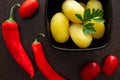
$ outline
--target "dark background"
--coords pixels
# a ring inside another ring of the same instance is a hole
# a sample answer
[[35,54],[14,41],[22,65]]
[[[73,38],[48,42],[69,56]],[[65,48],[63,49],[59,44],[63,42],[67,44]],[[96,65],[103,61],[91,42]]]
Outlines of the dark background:
[[[120,27],[119,25],[120,17],[120,13],[119,15],[120,9],[119,0],[112,0],[113,18],[111,36],[111,43],[106,47],[102,49],[91,51],[82,51],[84,52],[79,51],[75,52],[65,51],[58,50],[51,47],[48,42],[44,39],[40,39],[44,46],[45,54],[49,62],[54,69],[59,73],[69,80],[81,80],[79,73],[82,66],[86,63],[90,61],[94,61],[101,65],[102,66],[103,61],[106,56],[110,54],[116,55],[119,59],[120,62],[120,35],[119,37],[120,31],[119,32]],[[33,64],[35,71],[35,75],[33,79],[30,79],[28,74],[23,71],[13,59],[9,53],[9,52],[5,45],[1,32],[1,25],[0,28],[0,80],[46,80],[46,79],[38,69],[35,63],[34,57],[31,48],[31,44],[33,41],[38,32],[42,32],[46,34],[46,29],[47,27],[45,25],[45,6],[46,0],[38,0],[40,4],[40,5],[39,9],[35,15],[28,19],[23,19],[19,16],[18,12],[18,8],[16,8],[14,15],[15,20],[18,22],[19,26],[20,33],[22,44],[23,42],[23,46],[25,49]],[[0,26],[4,20],[8,19],[9,15],[9,11],[12,5],[16,3],[21,3],[25,0],[0,0]],[[119,67],[113,76],[109,77],[105,76],[101,71],[100,75],[95,79],[98,80],[120,80],[120,76],[119,78],[120,72],[120,65],[119,63]]]

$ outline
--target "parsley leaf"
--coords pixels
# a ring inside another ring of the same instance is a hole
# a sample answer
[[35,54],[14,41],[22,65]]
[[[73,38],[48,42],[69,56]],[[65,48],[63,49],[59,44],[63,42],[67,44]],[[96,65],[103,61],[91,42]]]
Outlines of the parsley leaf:
[[82,21],[83,21],[82,18],[83,17],[79,14],[75,14],[75,16],[81,20]]
[[84,12],[84,20],[88,18],[90,15],[90,9],[86,9]]
[[83,32],[86,34],[94,34],[96,31],[93,26],[95,25],[92,23],[88,23],[88,25],[87,23],[83,29]]
[[[93,23],[91,21],[93,20],[97,22],[105,22],[105,20],[101,17],[104,15],[104,11],[102,10],[97,9],[93,9],[91,13],[89,8],[87,9],[85,9],[83,19],[81,15],[82,14],[75,14],[76,17],[82,21],[82,23],[84,26],[83,30],[85,34],[94,34],[96,31],[93,26],[94,26],[94,23]],[[90,24],[89,22],[90,22],[91,22]]]
[[97,22],[104,22],[106,21],[102,18],[100,17],[96,17],[92,19],[95,20]]

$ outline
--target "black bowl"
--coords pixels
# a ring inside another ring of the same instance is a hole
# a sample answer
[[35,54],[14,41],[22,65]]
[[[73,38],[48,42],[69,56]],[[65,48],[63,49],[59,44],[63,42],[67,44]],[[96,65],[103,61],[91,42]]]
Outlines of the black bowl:
[[[59,12],[63,9],[60,8],[62,8],[62,4],[64,0],[47,0],[47,5],[46,3],[47,7],[46,11],[47,15],[46,13],[47,18],[46,16],[47,22],[47,30],[46,28],[47,36],[48,40],[51,46],[57,49],[63,50],[74,51],[78,51],[91,50],[100,49],[106,47],[110,42],[111,29],[112,21],[112,9],[111,0],[99,0],[102,4],[104,11],[104,17],[103,17],[105,20],[105,32],[104,36],[100,39],[96,40],[93,40],[92,44],[87,48],[83,49],[76,46],[72,40],[70,38],[66,43],[62,43],[62,44],[55,41],[52,36],[50,30],[50,21],[52,17],[55,13]],[[82,0],[80,1],[86,4],[86,2],[89,0]]]

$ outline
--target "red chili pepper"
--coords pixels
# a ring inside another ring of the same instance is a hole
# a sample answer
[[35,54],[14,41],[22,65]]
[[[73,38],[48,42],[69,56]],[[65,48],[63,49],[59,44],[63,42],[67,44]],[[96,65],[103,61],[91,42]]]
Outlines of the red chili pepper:
[[10,52],[10,53],[16,62],[29,74],[30,74],[30,77],[33,78],[34,74],[34,69],[31,62],[24,49],[22,46],[20,39],[20,35],[18,30],[18,26],[17,22],[13,19],[13,10],[15,6],[21,6],[18,4],[16,4],[12,6],[10,13],[10,18],[7,20],[3,22],[2,27],[2,34],[7,47]]
[[39,42],[38,41],[36,38],[35,40],[32,44],[32,48],[34,55],[36,63],[39,69],[47,79],[48,80],[67,80],[64,78],[54,71],[54,70],[48,62],[45,56],[42,44]]
[[28,18],[32,16],[37,10],[39,6],[39,4],[37,0],[25,0],[25,2],[23,2],[23,3],[19,9],[19,13],[22,18]]

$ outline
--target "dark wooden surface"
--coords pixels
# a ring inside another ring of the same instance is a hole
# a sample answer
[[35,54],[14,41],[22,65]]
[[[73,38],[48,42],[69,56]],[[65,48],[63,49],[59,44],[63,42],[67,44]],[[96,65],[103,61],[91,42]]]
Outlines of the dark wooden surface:
[[[43,39],[40,39],[44,46],[45,54],[49,62],[58,73],[59,73],[69,80],[81,80],[79,73],[82,66],[86,63],[90,61],[94,61],[101,65],[102,66],[103,61],[106,56],[110,54],[116,55],[119,59],[119,63],[120,62],[120,22],[120,4],[119,6],[120,1],[118,0],[112,0],[113,18],[112,27],[111,38],[111,42],[108,47],[99,50],[82,52],[74,52],[62,51],[52,48],[48,43],[48,42]],[[20,18],[20,17],[17,10],[19,9],[16,9],[14,19],[18,22],[19,26],[20,34],[23,45],[33,64],[35,71],[35,75],[33,79],[30,79],[28,74],[26,73],[18,66],[9,53],[9,52],[5,45],[1,32],[1,25],[0,27],[0,80],[46,80],[46,79],[38,69],[35,63],[35,62],[31,48],[31,44],[35,37],[38,32],[41,32],[46,33],[45,27],[46,28],[44,21],[45,16],[43,16],[45,11],[45,0],[38,0],[40,4],[39,10],[37,12],[34,16],[28,19],[24,19]],[[4,20],[6,20],[9,16],[9,11],[11,6],[16,3],[21,3],[25,0],[0,0],[0,26]],[[120,80],[120,63],[119,66],[119,67],[114,75],[110,77],[105,76],[101,71],[100,75],[95,79],[98,80]]]

